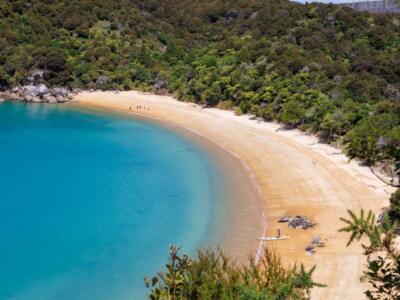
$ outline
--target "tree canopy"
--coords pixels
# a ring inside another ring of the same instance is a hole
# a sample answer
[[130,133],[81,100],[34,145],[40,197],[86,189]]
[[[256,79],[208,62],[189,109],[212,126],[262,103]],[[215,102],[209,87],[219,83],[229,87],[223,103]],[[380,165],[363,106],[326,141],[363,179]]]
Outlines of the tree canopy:
[[378,161],[393,163],[400,161],[400,17],[396,14],[375,14],[360,12],[341,6],[315,3],[303,5],[285,0],[203,0],[199,1],[179,0],[142,1],[138,0],[34,0],[30,1],[4,0],[0,4],[0,86],[5,89],[25,82],[33,70],[44,70],[44,83],[69,87],[125,90],[132,89],[172,93],[180,99],[206,105],[236,108],[237,113],[250,113],[267,120],[277,120],[289,126],[312,131],[328,142],[338,140],[347,145],[349,156],[361,158],[371,166]]

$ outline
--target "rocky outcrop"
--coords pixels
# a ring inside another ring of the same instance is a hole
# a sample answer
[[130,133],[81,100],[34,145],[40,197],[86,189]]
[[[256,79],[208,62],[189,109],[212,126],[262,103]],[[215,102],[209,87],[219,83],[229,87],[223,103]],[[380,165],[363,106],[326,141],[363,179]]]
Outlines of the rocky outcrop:
[[27,84],[29,85],[15,87],[10,90],[3,92],[0,96],[2,98],[21,100],[28,102],[47,103],[62,103],[67,102],[73,100],[75,95],[77,91],[72,91],[66,88],[57,87],[53,88],[49,88],[44,84]]
[[361,11],[367,11],[373,13],[400,13],[400,3],[396,0],[390,0],[364,1],[360,0],[362,1],[350,1],[346,3],[341,4],[341,5],[350,7],[356,10]]

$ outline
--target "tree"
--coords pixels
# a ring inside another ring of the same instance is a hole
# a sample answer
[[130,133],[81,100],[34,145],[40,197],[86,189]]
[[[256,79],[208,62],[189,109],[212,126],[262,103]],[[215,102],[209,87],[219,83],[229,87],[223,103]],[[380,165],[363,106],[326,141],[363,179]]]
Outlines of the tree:
[[106,75],[111,81],[103,89],[131,89],[149,90],[159,83],[161,74],[169,74],[165,79],[168,92],[173,93],[183,100],[203,103],[210,106],[216,106],[223,101],[232,101],[235,110],[245,113],[249,112],[269,120],[279,120],[292,127],[313,131],[329,142],[345,142],[351,156],[360,159],[371,166],[383,164],[393,166],[400,161],[400,55],[400,27],[396,14],[374,15],[359,12],[340,6],[319,4],[299,5],[290,1],[223,1],[205,0],[201,1],[179,0],[154,1],[100,0],[49,1],[36,0],[32,1],[0,1],[0,84],[7,88],[27,84],[27,77],[37,69],[45,70],[43,82],[49,86],[60,85],[93,88],[98,75]]
[[350,219],[340,218],[347,226],[339,230],[342,232],[347,232],[351,234],[348,244],[349,245],[354,241],[359,241],[365,236],[370,244],[362,244],[368,262],[362,278],[368,281],[371,286],[365,293],[368,298],[372,300],[391,300],[400,299],[400,253],[395,244],[396,233],[398,232],[399,226],[398,220],[393,222],[389,219],[388,215],[385,214],[380,222],[375,222],[375,217],[370,210],[366,217],[362,209],[359,217],[349,210]]
[[[400,187],[400,173],[399,169],[400,153],[400,125],[399,127],[400,117],[391,113],[381,113],[383,114],[373,115],[361,121],[356,127],[347,133],[346,138],[348,154],[353,158],[357,157],[363,159],[377,177],[387,184],[396,187]],[[373,166],[378,163],[380,163],[387,166],[387,173],[391,176],[391,180],[388,181],[374,171]]]
[[322,138],[329,140],[331,140],[339,131],[340,124],[337,121],[332,114],[328,113],[324,117],[321,123],[320,124],[321,134]]
[[286,103],[285,102],[282,106],[281,116],[280,117],[283,122],[288,123],[288,124],[293,126],[297,124],[302,122],[302,121],[305,116],[305,111],[298,102],[294,100],[291,100]]
[[222,97],[221,89],[218,83],[219,82],[214,82],[211,86],[211,87],[206,89],[202,94],[201,96],[202,102],[208,105],[209,106],[214,106],[217,104],[218,104]]

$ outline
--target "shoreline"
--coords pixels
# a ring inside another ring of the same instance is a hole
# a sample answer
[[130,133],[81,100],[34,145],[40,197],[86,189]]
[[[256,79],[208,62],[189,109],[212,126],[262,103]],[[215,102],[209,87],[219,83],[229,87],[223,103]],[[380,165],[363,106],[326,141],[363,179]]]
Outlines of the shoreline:
[[[267,235],[274,236],[278,228],[282,230],[282,234],[291,236],[288,241],[268,242],[270,246],[276,249],[285,263],[303,262],[307,268],[317,264],[314,279],[318,282],[328,284],[327,288],[313,290],[311,299],[364,299],[365,284],[359,281],[365,261],[361,247],[357,245],[346,247],[348,235],[336,231],[344,225],[338,218],[347,216],[346,209],[352,209],[357,211],[361,208],[377,212],[388,203],[388,197],[391,190],[376,178],[368,168],[361,166],[355,161],[348,162],[348,158],[337,149],[319,142],[315,137],[306,135],[297,130],[283,131],[277,124],[250,120],[249,116],[235,116],[231,111],[224,111],[213,108],[201,108],[195,104],[178,101],[168,96],[160,96],[132,91],[116,93],[110,92],[80,93],[75,97],[79,102],[88,105],[128,112],[130,107],[134,113],[146,118],[152,118],[166,124],[189,129],[200,134],[240,159],[247,165],[256,178],[264,195],[266,214],[264,222],[268,222]],[[317,222],[317,227],[308,230],[292,229],[277,222],[280,217],[286,215],[301,215],[309,217]],[[314,235],[320,235],[322,239],[327,239],[327,247],[318,249],[314,256],[307,256],[304,250]],[[144,107],[148,110],[135,108],[139,105]]]
[[254,258],[256,264],[264,251],[263,242],[258,240],[257,238],[265,235],[267,230],[266,213],[266,198],[256,176],[252,170],[242,158],[234,152],[227,148],[218,144],[213,140],[200,132],[186,127],[180,127],[163,124],[163,120],[156,120],[168,128],[179,132],[193,142],[199,143],[202,148],[212,156],[212,160],[217,164],[226,178],[225,186],[231,187],[231,191],[227,191],[228,197],[223,197],[222,201],[228,201],[229,214],[226,234],[222,240],[221,247],[225,253],[231,255],[240,262],[248,263],[248,258]]
[[[240,262],[246,263],[249,257],[254,257],[257,261],[259,255],[261,243],[255,238],[263,235],[266,229],[263,223],[265,216],[265,198],[255,175],[245,162],[235,153],[221,146],[198,131],[193,130],[187,127],[179,127],[173,124],[165,124],[161,119],[151,120],[164,127],[177,133],[198,146],[201,149],[207,153],[211,161],[224,177],[223,180],[224,191],[217,192],[220,204],[214,207],[222,206],[227,209],[225,229],[223,236],[216,246],[221,247],[225,253],[232,256]],[[216,229],[221,224],[216,220],[215,224],[211,225],[211,229]],[[217,219],[222,219],[220,214],[219,218]]]
[[[262,243],[255,238],[264,235],[266,227],[263,221],[265,220],[265,209],[264,196],[255,176],[243,160],[237,155],[229,150],[220,146],[200,132],[191,129],[187,127],[177,126],[171,123],[165,123],[160,118],[146,116],[132,112],[119,109],[112,109],[111,112],[116,113],[128,118],[134,118],[155,124],[172,131],[191,142],[208,156],[210,161],[223,177],[220,181],[223,181],[222,186],[217,186],[216,196],[219,203],[215,204],[215,209],[228,209],[223,213],[219,212],[213,213],[215,219],[210,224],[210,228],[214,231],[219,231],[213,236],[205,239],[206,242],[205,247],[211,246],[220,248],[227,254],[235,258],[238,262],[247,263],[249,257],[254,257],[256,262],[263,249]],[[74,107],[76,106],[96,112],[110,112],[107,108],[84,103],[73,102],[67,105]],[[246,202],[240,201],[246,197]],[[222,224],[223,229],[219,228]],[[211,241],[210,245],[206,244]]]

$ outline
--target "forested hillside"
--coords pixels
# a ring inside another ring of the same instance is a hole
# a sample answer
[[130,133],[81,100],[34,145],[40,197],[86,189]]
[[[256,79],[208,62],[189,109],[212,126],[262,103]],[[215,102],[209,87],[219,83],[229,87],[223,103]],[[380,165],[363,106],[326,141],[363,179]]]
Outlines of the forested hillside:
[[378,161],[387,161],[393,166],[395,161],[400,161],[400,15],[382,15],[357,12],[345,7],[319,4],[302,5],[283,0],[202,0],[198,1],[180,0],[147,1],[131,0],[30,0],[2,0],[0,4],[0,85],[4,89],[23,84],[34,70],[44,70],[44,80],[48,85],[106,89],[137,89],[173,93],[182,100],[236,109],[237,113],[251,113],[268,120],[278,120],[291,127],[298,127],[318,133],[326,141],[338,140],[347,145],[350,156],[361,158],[371,165]]

